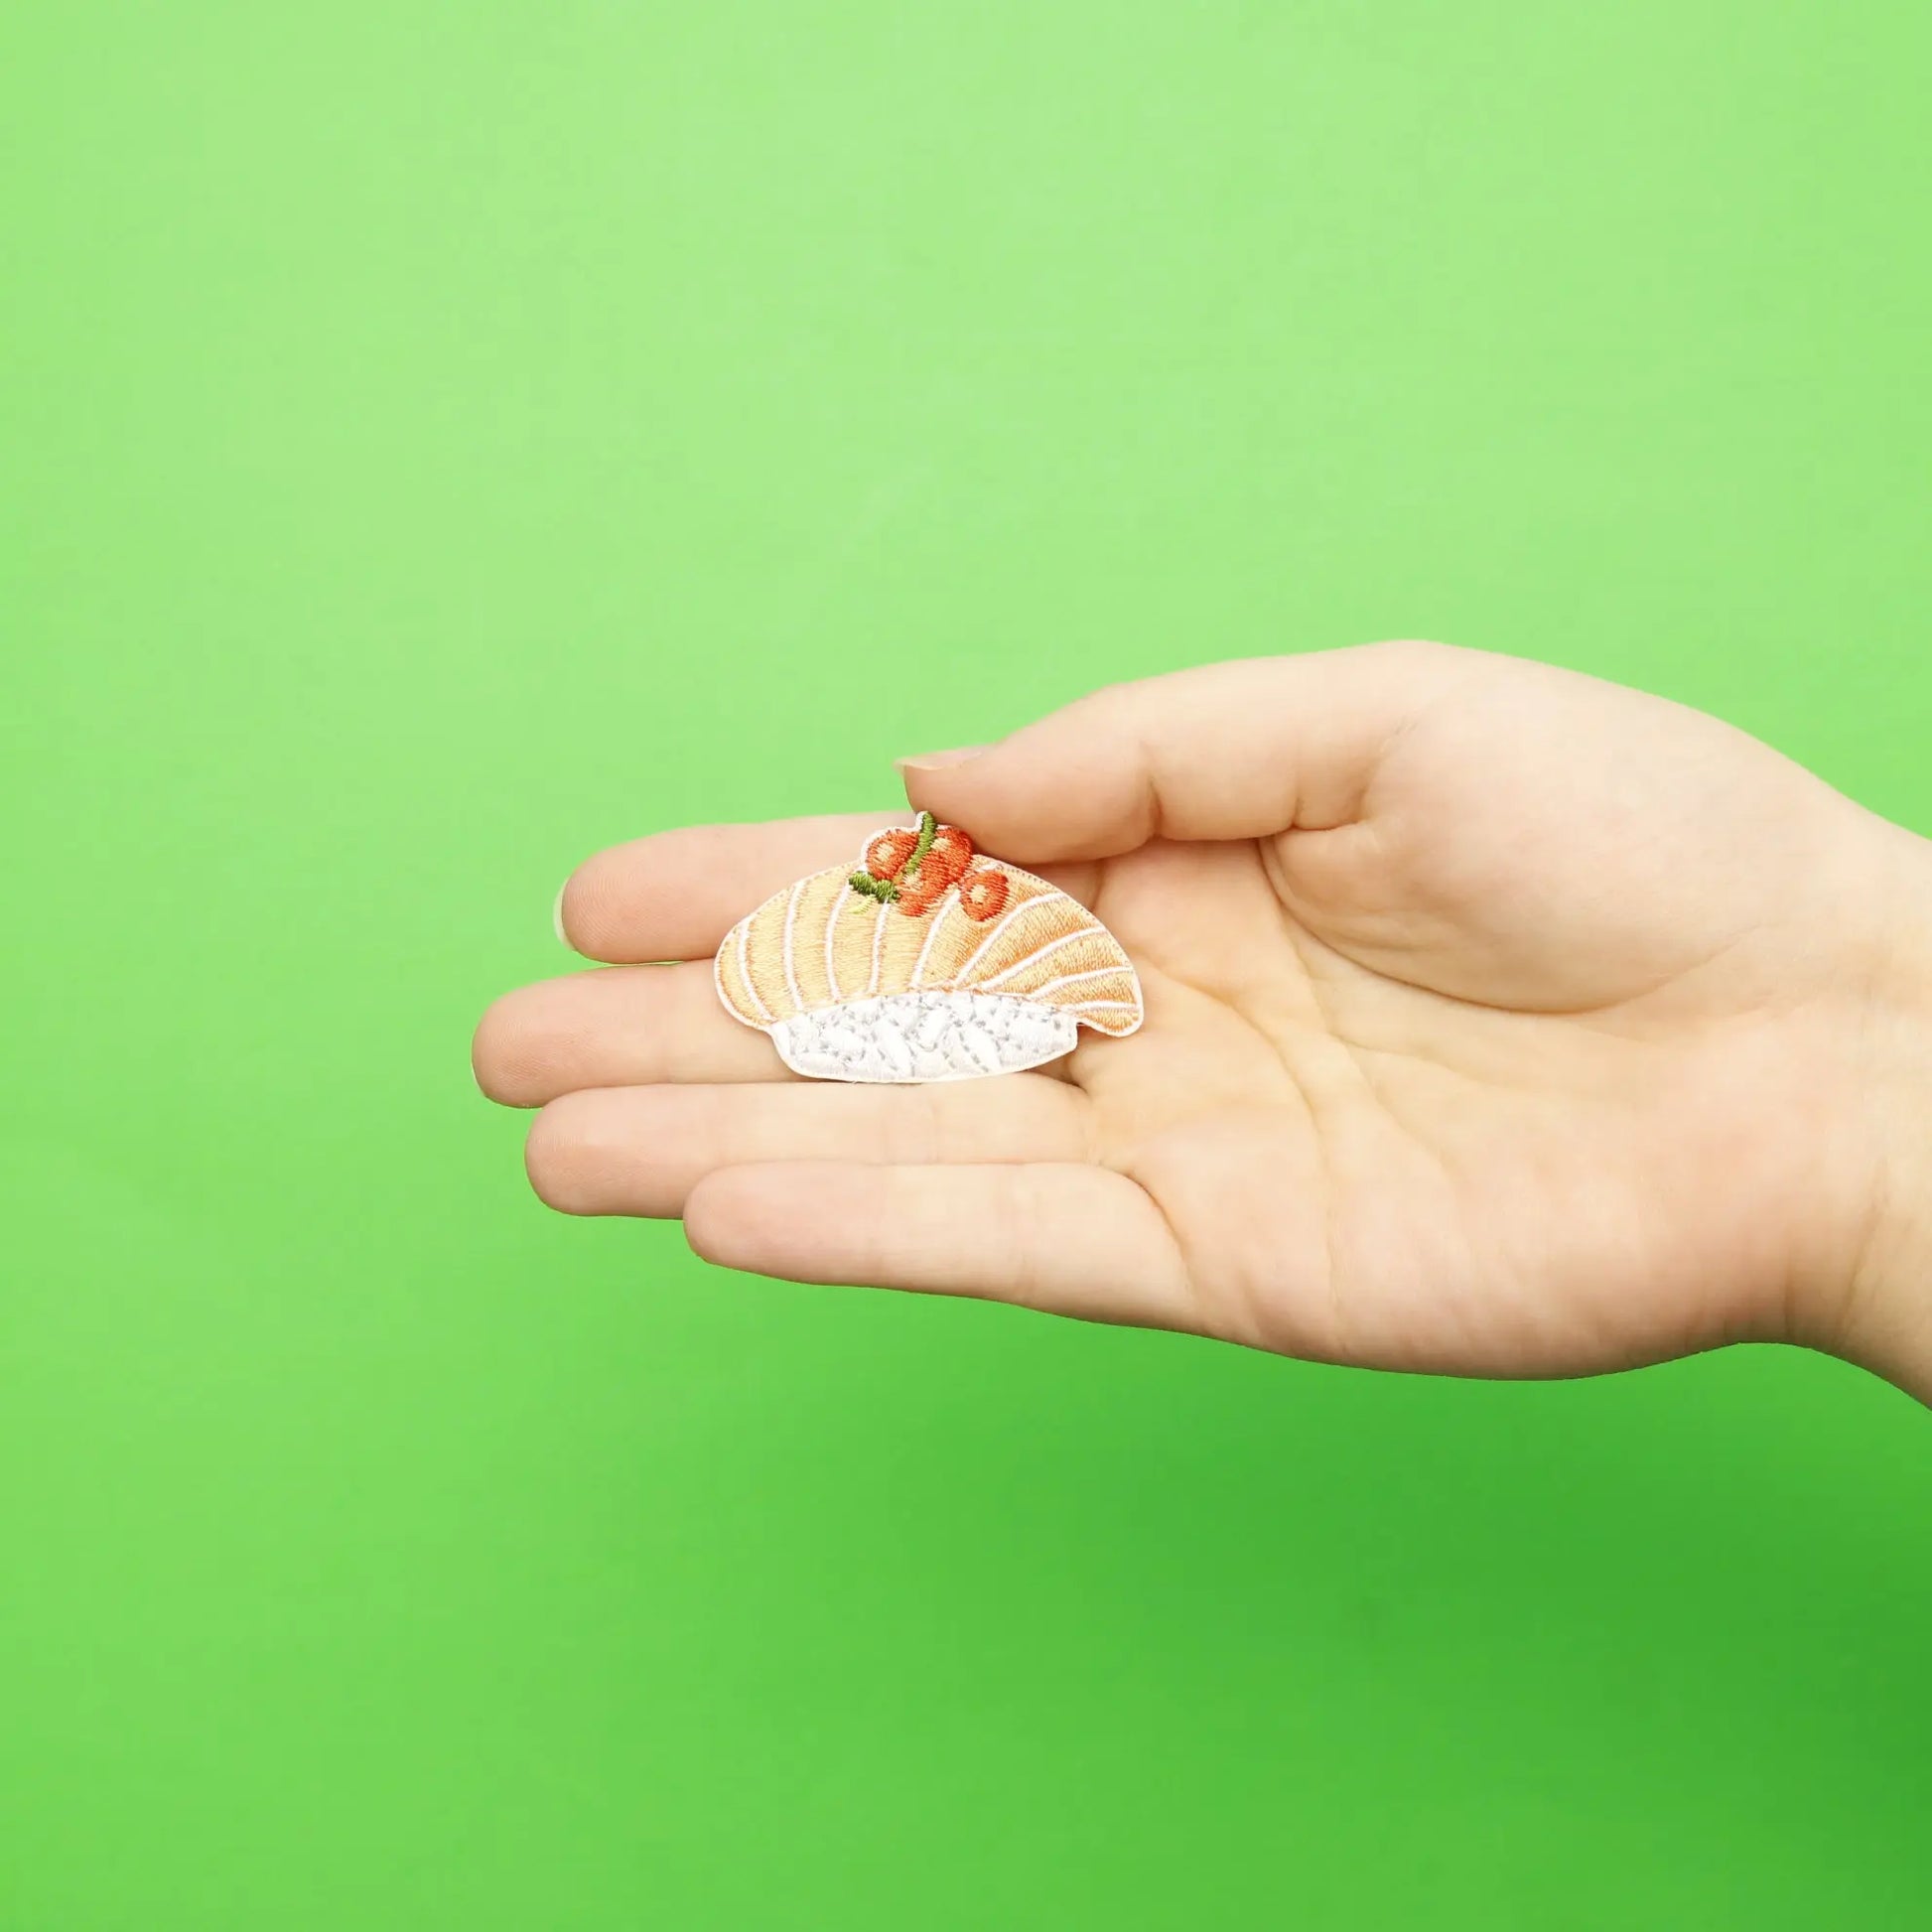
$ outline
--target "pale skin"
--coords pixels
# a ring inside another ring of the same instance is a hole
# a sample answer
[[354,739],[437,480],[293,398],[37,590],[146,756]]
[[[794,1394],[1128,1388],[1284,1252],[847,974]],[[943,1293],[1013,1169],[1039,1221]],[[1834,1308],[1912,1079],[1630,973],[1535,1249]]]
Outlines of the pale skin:
[[989,1297],[1069,1315],[1181,1329],[1320,1361],[1495,1377],[1605,1372],[1744,1339],[1790,1340],[1846,1355],[1932,1401],[1932,850],[1730,726],[1656,698],[1545,666],[1433,644],[1397,643],[1219,665],[1102,691],[974,754],[936,754],[901,765],[910,802],[968,830],[982,850],[1039,872],[1095,909],[1140,967],[1148,1021],[1124,1041],[1091,1035],[1050,1070],[923,1087],[803,1082],[717,1001],[710,956],[736,918],[803,873],[846,862],[907,810],[664,832],[598,854],[570,878],[559,915],[570,944],[605,967],[518,990],[493,1005],[476,1036],[476,1075],[492,1099],[538,1109],[526,1159],[538,1194],[570,1213],[679,1216],[700,1256],[765,1276]]

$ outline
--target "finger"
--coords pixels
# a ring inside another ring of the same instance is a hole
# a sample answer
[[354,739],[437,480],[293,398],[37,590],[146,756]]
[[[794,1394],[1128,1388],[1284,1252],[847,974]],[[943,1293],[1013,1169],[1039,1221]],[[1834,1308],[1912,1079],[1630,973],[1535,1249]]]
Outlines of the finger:
[[590,959],[625,963],[709,957],[738,918],[806,873],[843,863],[857,863],[869,838],[884,826],[908,821],[903,811],[811,817],[761,824],[729,824],[684,828],[650,835],[601,852],[581,865],[565,885],[557,919],[568,943]]
[[532,1127],[525,1157],[532,1184],[546,1203],[570,1213],[676,1216],[699,1181],[720,1168],[807,1160],[888,1166],[1082,1161],[1086,1147],[1086,1100],[1076,1088],[1040,1075],[1022,1075],[1007,1079],[898,1087],[824,1083],[611,1088],[567,1093],[544,1108]]
[[1224,840],[1260,837],[1294,828],[1328,829],[1358,817],[1383,751],[1429,705],[1458,682],[1491,673],[1499,659],[1440,645],[1400,642],[1309,655],[1224,663],[1101,690],[980,752],[901,761],[910,802],[965,827],[984,847],[1020,864],[1105,857],[1135,849],[1153,839]]
[[767,1037],[729,1016],[720,1003],[709,963],[684,964],[600,968],[524,987],[497,1000],[485,1013],[473,1042],[473,1064],[478,1084],[489,1098],[511,1106],[539,1106],[579,1088],[646,1085],[658,1082],[714,1083],[792,1080]]
[[[914,815],[902,807],[895,812],[825,816],[767,823],[692,827],[658,833],[604,851],[584,863],[566,884],[557,905],[557,925],[566,942],[588,957],[617,964],[709,958],[737,919],[809,872],[860,863],[868,840],[882,828],[911,824]],[[1084,900],[1094,883],[1079,868],[1047,874],[1048,882]]]
[[857,1284],[994,1299],[1069,1315],[1155,1326],[1192,1327],[1190,1294],[1178,1247],[1159,1208],[1139,1185],[1110,1170],[1085,1165],[870,1167],[836,1163],[802,1162],[724,1169],[696,1184],[685,1205],[686,1234],[697,1254],[720,1265],[795,1281]]

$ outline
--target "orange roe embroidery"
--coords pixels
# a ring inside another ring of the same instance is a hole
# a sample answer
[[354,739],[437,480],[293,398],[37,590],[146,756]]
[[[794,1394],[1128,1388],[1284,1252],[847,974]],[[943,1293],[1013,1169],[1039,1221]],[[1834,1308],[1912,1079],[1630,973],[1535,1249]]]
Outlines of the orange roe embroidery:
[[882,833],[868,845],[866,853],[867,873],[873,879],[881,882],[895,879],[909,859],[917,843],[917,829],[898,829]]
[[916,918],[927,913],[966,873],[975,855],[970,837],[958,827],[941,825],[930,812],[921,814],[918,827],[893,829],[874,837],[865,850],[866,871],[853,874],[849,883],[856,892],[886,903],[895,903],[904,915]]
[[1005,907],[1009,897],[1010,883],[1005,873],[981,866],[967,873],[960,883],[960,904],[967,917],[977,922],[984,922],[998,916]]
[[921,865],[918,877],[922,888],[929,881],[938,881],[940,892],[958,882],[966,873],[974,857],[974,847],[968,835],[957,827],[940,824]]
[[904,915],[915,918],[921,917],[933,907],[948,889],[946,884],[936,879],[929,882],[922,878],[899,887],[897,901],[897,908]]

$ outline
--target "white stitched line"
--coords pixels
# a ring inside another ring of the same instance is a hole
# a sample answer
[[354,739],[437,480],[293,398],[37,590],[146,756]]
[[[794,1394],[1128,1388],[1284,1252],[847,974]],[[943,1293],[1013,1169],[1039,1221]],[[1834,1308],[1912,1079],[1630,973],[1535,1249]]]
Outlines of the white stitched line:
[[1119,1011],[1139,1011],[1139,1003],[1131,1001],[1103,1000],[1092,1000],[1078,1003],[1065,1010],[1080,1013],[1114,1010]]
[[739,930],[738,959],[740,974],[749,998],[761,1017],[761,1023],[767,1027],[775,1023],[775,1017],[760,996],[752,978],[748,952],[750,929],[757,915],[756,913],[742,921]]
[[885,933],[889,907],[888,902],[882,900],[879,905],[872,952],[871,971],[865,997],[870,998],[876,995],[881,977]]
[[834,942],[838,931],[839,915],[844,909],[845,896],[842,890],[833,905],[827,924],[825,951],[825,964],[828,987],[828,999],[836,1004],[841,998],[837,975]]
[[1059,988],[1117,975],[1129,973],[1132,969],[1124,963],[1120,963],[1086,971],[1063,975],[1028,992],[1021,997],[1034,1000],[1041,1000]]
[[1031,909],[1049,902],[1055,895],[1049,891],[1023,901],[1006,912],[999,918],[978,946],[962,965],[955,976],[954,985],[961,986],[970,984],[969,976],[979,961],[998,940],[1007,927]]
[[908,990],[919,989],[922,975],[937,936],[956,901],[953,897],[953,889],[948,889],[947,894],[943,895],[929,930],[917,956],[908,985]]
[[786,986],[796,1009],[803,1011],[805,1002],[796,975],[793,937],[798,901],[807,881],[801,880],[792,888],[787,899],[783,928],[781,953]]
[[1009,967],[980,983],[981,989],[986,990],[998,986],[1039,959],[1071,943],[1094,936],[1096,928],[1089,925],[1058,935]]

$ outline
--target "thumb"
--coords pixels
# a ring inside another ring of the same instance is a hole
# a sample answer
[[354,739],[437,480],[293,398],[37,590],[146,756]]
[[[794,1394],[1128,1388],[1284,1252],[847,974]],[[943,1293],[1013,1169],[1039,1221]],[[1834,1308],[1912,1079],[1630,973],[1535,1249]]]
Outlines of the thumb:
[[964,827],[990,850],[1019,864],[1112,857],[1156,839],[1233,840],[1347,824],[1357,817],[1384,748],[1441,693],[1499,660],[1443,645],[1402,641],[1307,655],[1233,661],[1102,689],[985,749],[902,759],[898,763],[911,804]]

